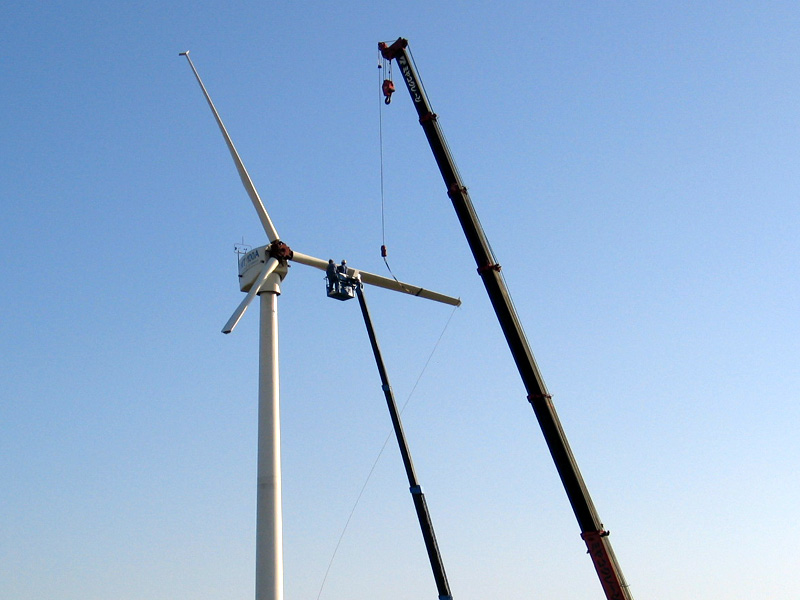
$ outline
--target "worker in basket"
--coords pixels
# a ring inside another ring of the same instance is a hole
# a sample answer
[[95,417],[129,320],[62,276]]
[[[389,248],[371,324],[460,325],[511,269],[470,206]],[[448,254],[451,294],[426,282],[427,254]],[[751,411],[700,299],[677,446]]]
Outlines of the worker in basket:
[[347,265],[344,259],[341,264],[337,266],[332,259],[329,259],[326,269],[327,287],[327,295],[329,297],[341,300],[346,300],[355,297],[355,292],[354,281],[347,273]]

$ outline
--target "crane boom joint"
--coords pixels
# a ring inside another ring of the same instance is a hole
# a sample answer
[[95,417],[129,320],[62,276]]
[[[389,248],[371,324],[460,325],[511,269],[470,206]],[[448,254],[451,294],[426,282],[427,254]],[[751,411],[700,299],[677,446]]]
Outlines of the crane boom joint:
[[493,264],[487,264],[478,268],[477,271],[481,275],[485,272],[489,271],[493,271],[500,272],[502,267],[499,264],[495,263]]
[[460,186],[456,183],[453,183],[448,190],[447,194],[452,200],[454,196],[462,195],[463,196],[467,194],[467,188],[464,186]]
[[551,401],[553,397],[549,394],[529,394],[527,397],[529,403],[533,404],[537,400],[542,400]]

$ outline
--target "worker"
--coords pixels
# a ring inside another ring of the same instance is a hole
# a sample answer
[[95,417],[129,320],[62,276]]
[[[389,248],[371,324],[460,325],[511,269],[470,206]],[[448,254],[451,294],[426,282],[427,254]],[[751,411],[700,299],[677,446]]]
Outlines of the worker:
[[346,260],[342,260],[341,265],[339,265],[338,270],[340,279],[344,280],[347,276],[347,267]]
[[333,260],[329,259],[326,271],[328,281],[329,289],[338,289],[339,276],[337,272],[337,268]]

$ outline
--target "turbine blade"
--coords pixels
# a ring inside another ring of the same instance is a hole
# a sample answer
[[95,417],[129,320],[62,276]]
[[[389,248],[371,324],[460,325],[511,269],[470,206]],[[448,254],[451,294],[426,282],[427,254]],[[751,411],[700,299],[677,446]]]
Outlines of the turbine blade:
[[255,280],[247,294],[232,315],[221,331],[226,334],[231,333],[265,283],[268,277],[279,265],[279,261],[272,256],[267,262],[256,280]]
[[[460,299],[452,297],[389,278],[352,268],[348,268],[348,275],[352,276],[359,274],[363,283],[424,298],[453,306],[460,306],[461,302]],[[293,255],[290,260],[325,271],[327,269],[328,261],[293,251]]]
[[270,242],[278,240],[279,236],[253,183],[213,103],[187,51],[179,55],[185,56],[198,82],[223,136],[235,164],[241,180],[254,207]]
[[[453,306],[461,306],[461,299],[452,297],[440,293],[415,286],[389,278],[384,277],[364,271],[356,271],[360,274],[362,282],[375,286],[424,298]],[[348,268],[348,272],[352,270]]]

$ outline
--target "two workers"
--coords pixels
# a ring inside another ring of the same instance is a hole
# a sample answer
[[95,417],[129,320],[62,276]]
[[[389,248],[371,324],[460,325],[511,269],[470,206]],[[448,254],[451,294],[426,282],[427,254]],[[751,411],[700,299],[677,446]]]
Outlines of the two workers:
[[329,287],[329,291],[334,288],[337,292],[341,283],[348,282],[349,278],[347,272],[347,267],[346,260],[342,260],[341,264],[337,266],[332,259],[329,259],[326,271]]

